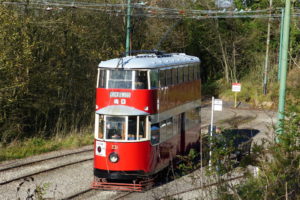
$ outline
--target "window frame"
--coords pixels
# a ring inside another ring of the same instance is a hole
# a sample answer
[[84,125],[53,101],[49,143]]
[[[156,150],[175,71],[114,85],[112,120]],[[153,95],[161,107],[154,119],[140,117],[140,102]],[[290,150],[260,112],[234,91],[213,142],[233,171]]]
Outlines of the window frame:
[[[148,136],[150,135],[149,130],[149,116],[146,116],[145,114],[145,138],[140,139],[139,136],[139,132],[140,126],[139,128],[140,122],[140,116],[135,116],[133,117],[137,117],[137,127],[134,140],[130,140],[128,139],[129,117],[132,117],[130,116],[123,116],[107,115],[103,115],[104,117],[104,126],[103,137],[102,139],[98,138],[96,138],[96,129],[97,125],[99,128],[99,119],[98,117],[98,121],[96,117],[95,123],[97,123],[95,126],[95,138],[99,140],[109,141],[114,142],[143,142],[148,141],[150,137]],[[116,117],[125,118],[125,132],[124,139],[108,139],[107,136],[107,127],[106,129],[107,123],[107,117]],[[97,115],[99,115],[98,113]]]
[[[114,69],[109,69],[107,70],[106,85],[106,89],[132,89],[134,88],[135,72],[137,70],[122,70],[125,71],[131,72],[131,87],[129,88],[115,88],[109,87],[109,81],[112,80],[114,80],[110,78],[112,70],[113,71],[118,71]],[[124,78],[125,82],[129,80],[130,79],[126,79],[126,81]]]
[[[148,71],[150,70],[132,70],[134,71],[134,75],[133,80],[134,78],[133,82],[132,89],[149,89],[149,75]],[[136,88],[136,84],[137,80],[136,81],[137,76],[137,72],[145,72],[146,74],[146,79],[147,79],[145,83],[146,85],[146,87],[144,88]]]

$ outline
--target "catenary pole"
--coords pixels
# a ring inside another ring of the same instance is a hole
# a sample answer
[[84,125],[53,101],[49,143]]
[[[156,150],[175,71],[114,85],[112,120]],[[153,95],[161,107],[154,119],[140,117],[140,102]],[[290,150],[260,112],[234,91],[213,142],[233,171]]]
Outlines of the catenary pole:
[[279,99],[278,112],[278,127],[277,134],[281,134],[283,131],[283,124],[285,105],[286,84],[287,73],[288,55],[289,38],[290,26],[290,10],[291,4],[290,0],[286,0],[285,5],[284,26],[283,31],[282,52],[282,57],[281,55],[282,63],[280,77]]
[[283,7],[281,10],[282,15],[281,13],[281,17],[280,32],[280,42],[279,57],[278,72],[278,81],[280,81],[281,72],[282,62],[282,50],[283,36],[284,20],[284,14],[285,12]]
[[126,56],[130,55],[129,54],[130,48],[130,32],[131,24],[130,26],[131,10],[131,0],[128,0],[127,3],[128,3],[127,10],[127,24],[126,39]]
[[267,93],[267,89],[268,75],[269,59],[269,51],[270,41],[271,25],[272,8],[273,0],[270,0],[270,12],[269,14],[270,16],[268,20],[267,34],[266,51],[265,61],[264,72],[263,89],[263,94],[266,95]]

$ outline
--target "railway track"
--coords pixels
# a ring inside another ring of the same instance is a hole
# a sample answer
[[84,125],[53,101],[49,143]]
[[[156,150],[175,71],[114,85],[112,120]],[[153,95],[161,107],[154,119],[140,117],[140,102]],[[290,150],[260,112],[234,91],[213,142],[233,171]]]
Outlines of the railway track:
[[81,153],[90,152],[94,151],[93,150],[91,147],[90,149],[86,149],[79,151],[68,153],[63,154],[55,156],[47,157],[49,158],[44,158],[32,161],[31,161],[24,163],[18,163],[6,164],[0,165],[0,172],[2,172],[17,168],[26,166],[39,163],[46,161],[47,161],[59,158],[64,157]]
[[4,167],[0,169],[0,186],[8,184],[12,182],[20,180],[40,174],[55,170],[69,166],[89,161],[93,160],[93,149],[83,149],[85,150],[78,151],[50,157],[42,159],[31,161],[24,163],[20,163],[10,166]]
[[108,195],[110,196],[109,199],[114,200],[119,200],[123,199],[127,196],[135,192],[114,191],[98,190],[97,190],[90,188],[89,189],[83,190],[75,194],[73,194],[62,199],[63,200],[76,200],[89,198],[86,196],[94,196],[96,198],[95,196],[104,195],[104,193],[115,192],[117,193],[113,194]]
[[237,180],[244,178],[245,178],[245,175],[240,175],[242,176],[238,176],[226,179],[216,182],[208,184],[207,184],[197,187],[182,191],[169,195],[163,196],[159,198],[162,199],[172,199],[172,197],[176,196],[190,192],[197,190],[201,190],[206,189],[211,187],[216,186],[229,182]]

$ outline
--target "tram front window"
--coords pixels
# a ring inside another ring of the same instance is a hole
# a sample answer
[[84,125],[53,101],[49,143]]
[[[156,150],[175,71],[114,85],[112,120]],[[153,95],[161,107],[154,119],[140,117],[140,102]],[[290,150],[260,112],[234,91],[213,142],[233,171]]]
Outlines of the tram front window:
[[128,121],[128,140],[136,140],[137,124],[137,117],[135,116],[129,116]]
[[140,116],[139,119],[140,117],[139,122],[139,129],[138,138],[139,140],[147,138],[146,137],[146,117],[144,116]]
[[109,139],[120,140],[125,138],[125,118],[121,117],[107,117],[106,120],[106,127],[107,139]]

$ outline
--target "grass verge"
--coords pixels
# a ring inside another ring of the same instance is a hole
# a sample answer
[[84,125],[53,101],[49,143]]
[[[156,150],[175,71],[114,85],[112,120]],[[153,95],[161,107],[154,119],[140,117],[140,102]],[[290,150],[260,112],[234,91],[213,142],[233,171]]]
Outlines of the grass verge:
[[59,136],[51,138],[47,138],[37,137],[27,139],[23,141],[19,141],[0,147],[0,162],[8,160],[23,158],[27,157],[57,150],[66,149],[70,149],[93,144],[93,135],[91,131],[84,131],[82,132],[71,133],[65,136]]

